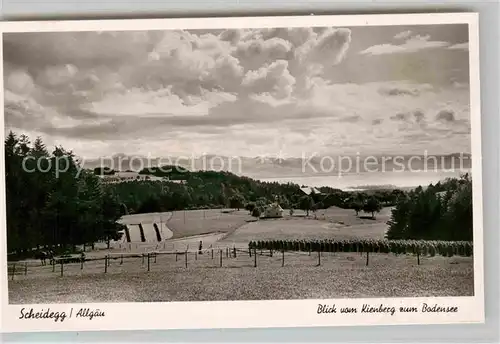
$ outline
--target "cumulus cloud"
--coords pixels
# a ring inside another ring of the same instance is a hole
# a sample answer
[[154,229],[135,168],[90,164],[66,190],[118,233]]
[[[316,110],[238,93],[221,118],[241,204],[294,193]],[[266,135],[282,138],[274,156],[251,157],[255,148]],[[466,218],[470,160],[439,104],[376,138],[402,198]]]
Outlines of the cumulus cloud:
[[413,114],[414,117],[416,122],[419,123],[424,121],[425,119],[425,114],[420,110],[416,110]]
[[161,117],[159,118],[182,116],[194,116],[196,117],[208,115],[210,109],[217,106],[222,103],[235,101],[236,97],[227,93],[213,92],[205,92],[199,96],[187,96],[182,98],[176,94],[172,93],[172,88],[170,87],[159,91],[149,91],[142,89],[131,89],[124,92],[111,95],[101,102],[94,102],[85,109],[104,116],[117,117],[123,116],[144,117],[150,118],[155,117]]
[[310,40],[298,50],[299,59],[304,62],[312,62],[329,65],[334,65],[340,63],[345,56],[351,41],[351,30],[342,28],[328,28],[314,38]]
[[417,109],[412,111],[398,113],[390,117],[391,120],[395,121],[406,122],[411,123],[424,124],[425,119],[425,115],[422,111]]
[[278,60],[255,71],[249,71],[244,77],[242,85],[248,89],[252,93],[260,94],[263,93],[268,93],[278,99],[288,98],[292,92],[292,88],[295,83],[295,78],[288,72],[288,62],[284,60]]
[[445,47],[449,45],[449,42],[439,41],[431,41],[429,35],[423,36],[419,35],[409,37],[403,44],[396,45],[394,44],[385,44],[375,45],[368,48],[360,52],[360,54],[367,55],[382,55],[387,54],[406,53],[410,53],[415,52],[426,49]]
[[230,55],[224,55],[217,58],[211,70],[206,73],[203,77],[205,81],[209,80],[215,85],[219,86],[222,90],[231,92],[236,90],[241,83],[243,77],[244,69],[240,64],[238,59]]
[[225,30],[219,34],[219,38],[223,41],[225,41],[229,42],[233,44],[237,43],[241,38],[242,34],[242,30],[234,29],[227,29],[229,30]]
[[247,41],[243,41],[238,44],[235,51],[232,54],[241,61],[245,69],[252,70],[259,68],[263,65],[279,59],[283,59],[285,60],[293,57],[290,53],[292,49],[292,45],[290,42],[278,37],[275,37],[265,40],[261,38]]
[[52,66],[48,67],[38,76],[37,80],[39,84],[50,86],[59,86],[64,85],[71,81],[78,71],[78,68],[71,64],[67,64],[62,66]]
[[408,30],[407,31],[403,31],[399,33],[394,36],[394,39],[406,39],[411,36],[412,32],[413,31]]
[[467,42],[463,42],[465,43],[460,43],[449,46],[447,49],[454,50],[465,50],[465,51],[469,50],[469,43]]
[[387,86],[382,87],[379,91],[382,95],[393,96],[419,96],[423,92],[432,91],[432,85],[426,84],[402,84],[393,87]]
[[436,116],[436,120],[446,122],[451,122],[455,121],[455,116],[454,111],[450,110],[440,110]]
[[[204,31],[172,31],[131,32],[8,34],[4,36],[5,78],[5,126],[49,136],[55,141],[68,143],[85,140],[89,144],[76,146],[86,152],[95,147],[103,151],[131,151],[155,149],[161,153],[166,144],[172,151],[187,153],[193,149],[202,149],[215,154],[267,149],[263,135],[282,135],[291,156],[305,147],[318,151],[335,149],[343,152],[349,149],[386,150],[401,144],[404,135],[435,140],[436,145],[443,140],[442,132],[448,130],[457,135],[467,132],[469,109],[467,87],[448,88],[421,81],[421,74],[410,80],[398,80],[399,74],[377,79],[372,72],[389,67],[365,59],[361,68],[359,52],[366,44],[351,41],[367,36],[356,34],[354,29],[324,27],[320,28],[280,28]],[[390,31],[386,40],[401,39],[395,50],[409,52],[439,45],[427,36],[395,35]],[[424,114],[438,114],[444,109],[452,111],[454,121],[442,114],[426,119]],[[381,53],[373,48],[370,54]],[[414,147],[419,147],[415,138]]]
[[8,75],[6,79],[5,86],[7,89],[19,94],[30,94],[33,90],[35,86],[32,78],[27,72],[20,70],[14,70]]
[[391,117],[392,120],[401,121],[405,121],[409,118],[409,114],[405,113],[399,113]]

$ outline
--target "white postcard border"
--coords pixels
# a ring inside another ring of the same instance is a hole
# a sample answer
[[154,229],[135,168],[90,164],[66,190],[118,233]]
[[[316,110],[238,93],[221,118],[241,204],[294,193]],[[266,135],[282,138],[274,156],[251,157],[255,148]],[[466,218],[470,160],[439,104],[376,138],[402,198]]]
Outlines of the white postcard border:
[[[1,280],[1,309],[0,314],[1,332],[63,331],[165,329],[237,328],[264,327],[358,326],[367,325],[484,323],[483,213],[480,97],[479,86],[479,37],[477,13],[434,13],[427,14],[350,15],[328,16],[260,17],[115,20],[0,22],[0,33],[15,32],[112,31],[183,29],[261,28],[270,27],[371,26],[450,24],[469,24],[470,105],[473,183],[474,263],[474,296],[468,297],[338,299],[332,300],[237,301],[195,302],[128,303],[8,305],[8,283],[6,279]],[[459,311],[455,313],[396,313],[392,315],[386,313],[372,314],[363,313],[351,314],[316,314],[318,304],[335,305],[339,307],[360,307],[364,304],[375,306],[382,304],[389,307],[416,307],[421,311],[423,303],[445,307],[458,307]],[[52,319],[19,320],[20,309],[30,307],[73,315],[62,322],[56,322]],[[7,276],[7,263],[6,230],[0,233],[0,259],[2,276]],[[105,316],[92,318],[75,318],[73,313],[86,308],[103,311]],[[2,113],[0,121],[2,140],[4,140],[4,100],[2,83],[0,95],[0,106]],[[6,228],[6,210],[5,197],[1,196],[0,205],[1,227]],[[5,196],[5,163],[0,165],[0,194]],[[3,62],[3,45],[0,43],[0,58]],[[0,159],[4,162],[4,150],[0,149]],[[3,79],[3,64],[0,63],[0,73]]]

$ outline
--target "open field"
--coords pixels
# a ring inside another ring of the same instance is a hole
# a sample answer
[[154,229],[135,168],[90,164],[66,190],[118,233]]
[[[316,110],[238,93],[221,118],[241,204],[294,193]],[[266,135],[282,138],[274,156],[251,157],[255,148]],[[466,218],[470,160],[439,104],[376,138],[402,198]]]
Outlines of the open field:
[[[87,258],[102,259],[84,262],[83,269],[80,263],[64,265],[61,277],[61,265],[40,267],[39,262],[30,261],[24,271],[24,262],[19,262],[13,279],[9,275],[9,299],[11,303],[123,302],[237,300],[319,298],[462,296],[473,295],[473,259],[469,257],[420,257],[420,266],[415,256],[369,253],[369,266],[366,266],[366,254],[352,253],[321,253],[320,262],[317,252],[285,252],[284,267],[282,253],[276,251],[271,258],[268,251],[258,251],[256,268],[254,256],[250,257],[247,250],[249,241],[275,239],[339,239],[362,238],[383,239],[391,209],[385,209],[374,219],[356,217],[352,210],[330,208],[307,217],[298,210],[292,218],[288,214],[283,218],[247,222],[251,218],[245,210],[226,213],[218,210],[175,212],[167,223],[174,234],[171,239],[158,243],[115,243],[110,250],[101,247],[87,254]],[[204,255],[197,254],[198,242],[203,241]],[[148,265],[147,252],[160,251],[156,258],[151,256]],[[106,268],[103,258],[107,255],[112,258]],[[148,221],[156,214],[141,214]],[[232,247],[238,248],[236,257],[232,256]],[[138,253],[136,257],[126,257],[132,253]]]
[[152,241],[127,243],[123,242],[112,242],[109,251],[104,243],[95,244],[95,250],[87,253],[87,257],[103,257],[108,254],[116,254],[128,252],[142,253],[161,250],[166,251],[180,251],[197,248],[200,240],[204,248],[234,246],[246,248],[251,240],[290,239],[339,239],[364,238],[383,239],[387,227],[386,223],[390,215],[390,208],[385,208],[373,219],[356,217],[353,210],[331,207],[306,217],[303,210],[294,210],[294,215],[290,216],[289,211],[285,210],[283,219],[261,219],[257,221],[249,215],[247,210],[224,212],[218,209],[182,211],[175,212],[128,215],[120,221],[126,224],[135,224],[142,222],[145,230],[150,227],[146,225],[155,222],[159,226],[162,221],[164,231],[168,230],[173,232],[170,239],[159,242]]
[[188,301],[221,300],[246,300],[325,298],[399,297],[453,296],[464,296],[473,295],[473,258],[455,257],[421,257],[421,265],[417,265],[416,258],[412,256],[395,256],[391,254],[370,254],[370,266],[365,266],[367,256],[354,253],[322,254],[320,267],[317,254],[285,252],[285,266],[282,268],[282,254],[277,252],[271,257],[264,255],[257,255],[257,268],[254,267],[254,257],[249,257],[248,253],[237,252],[237,258],[227,258],[224,251],[221,258],[224,267],[220,267],[220,255],[215,251],[213,260],[209,251],[202,255],[188,253],[188,268],[184,256],[166,255],[158,256],[156,263],[150,259],[150,272],[147,272],[147,258],[143,263],[141,258],[128,258],[121,265],[119,260],[112,260],[104,274],[104,261],[87,262],[82,271],[79,263],[64,265],[64,276],[60,277],[59,265],[54,273],[51,266],[29,268],[26,276],[21,272],[13,281],[9,280],[9,303],[121,302]]
[[[182,251],[198,246],[201,239],[204,247],[217,246],[217,242],[230,232],[243,225],[252,218],[246,210],[229,210],[224,212],[220,209],[209,209],[205,210],[194,210],[170,212],[127,215],[122,217],[119,222],[129,226],[132,242],[128,243],[124,239],[118,242],[112,242],[108,250],[106,243],[96,243],[95,250],[87,253],[87,257],[103,257],[108,254],[128,252],[136,252],[140,253],[161,250],[173,251],[177,250]],[[157,243],[152,223],[156,223],[161,230],[162,238],[167,239]],[[140,242],[139,223],[142,223],[147,242]]]
[[268,240],[335,239],[352,239],[356,238],[373,239],[384,239],[390,212],[389,208],[383,209],[381,213],[377,215],[375,219],[356,217],[354,211],[333,207],[329,208],[329,209],[318,211],[315,219],[313,214],[306,218],[303,212],[298,211],[291,217],[288,215],[280,219],[263,219],[253,222],[246,223],[222,240],[221,244],[241,246],[248,245],[249,241]]
[[364,238],[383,239],[387,226],[385,223],[376,222],[351,226],[346,226],[341,224],[306,218],[285,218],[281,219],[273,219],[261,220],[243,225],[223,240],[224,243],[231,244],[238,246],[247,245],[252,240],[273,240],[328,239],[341,239]]
[[238,211],[234,209],[229,212],[222,212],[221,209],[207,209],[205,210],[200,210],[178,211],[174,212],[167,224],[169,228],[173,231],[173,238],[179,238],[196,235],[218,232],[230,232],[244,224],[252,218],[246,210],[242,209]]

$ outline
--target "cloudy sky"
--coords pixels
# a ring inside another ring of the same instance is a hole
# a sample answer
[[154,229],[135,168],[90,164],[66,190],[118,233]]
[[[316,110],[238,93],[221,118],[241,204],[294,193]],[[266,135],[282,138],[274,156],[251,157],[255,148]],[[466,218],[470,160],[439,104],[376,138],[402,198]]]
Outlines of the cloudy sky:
[[332,28],[254,29],[205,31],[92,32],[70,33],[4,33],[5,129],[25,133],[31,137],[41,136],[48,145],[60,144],[86,158],[122,153],[158,156],[204,154],[253,156],[264,155],[301,156],[303,152],[323,154],[402,154],[470,152],[468,34],[466,25],[434,25],[430,26],[407,26]]

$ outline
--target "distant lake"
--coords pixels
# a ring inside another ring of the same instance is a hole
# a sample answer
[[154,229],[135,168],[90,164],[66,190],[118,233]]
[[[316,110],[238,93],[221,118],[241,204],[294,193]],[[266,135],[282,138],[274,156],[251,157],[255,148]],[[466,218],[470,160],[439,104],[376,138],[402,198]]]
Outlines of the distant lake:
[[436,183],[447,178],[457,178],[462,174],[469,171],[431,171],[421,172],[401,171],[403,172],[393,171],[382,172],[368,172],[345,174],[340,176],[336,175],[327,176],[325,175],[308,175],[288,177],[262,178],[258,178],[263,181],[286,183],[290,182],[302,185],[317,187],[326,186],[347,191],[352,190],[360,190],[371,187],[392,186],[402,188],[412,188],[420,186],[426,186],[432,183]]

